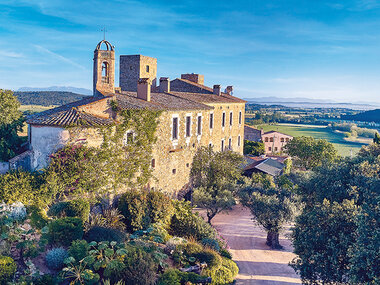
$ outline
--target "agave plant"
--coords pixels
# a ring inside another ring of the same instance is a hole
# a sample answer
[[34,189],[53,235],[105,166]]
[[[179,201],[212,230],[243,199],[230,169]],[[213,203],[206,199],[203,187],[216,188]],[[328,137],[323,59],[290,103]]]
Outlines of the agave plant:
[[91,214],[89,220],[85,225],[85,230],[86,232],[90,230],[91,228],[96,226],[115,229],[124,231],[126,227],[122,220],[124,219],[124,216],[117,210],[119,209],[112,208],[108,208],[110,209],[105,209],[103,210],[103,214]]

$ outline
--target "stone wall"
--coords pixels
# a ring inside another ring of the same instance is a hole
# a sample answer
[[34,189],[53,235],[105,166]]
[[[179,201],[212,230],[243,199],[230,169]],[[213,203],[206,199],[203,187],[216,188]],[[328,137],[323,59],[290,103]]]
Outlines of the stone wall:
[[185,79],[196,83],[204,85],[204,75],[191,73],[189,74],[181,74],[181,79]]
[[171,81],[171,91],[173,91],[184,92],[184,91],[192,93],[197,93],[212,94],[213,92],[189,83],[182,81],[178,79],[175,79]]
[[[114,51],[98,50],[94,50],[94,57],[93,80],[93,84],[94,96],[99,96],[101,92],[114,93],[115,71],[115,56]],[[106,77],[102,77],[102,69],[103,63],[106,63],[108,67]]]
[[244,138],[245,140],[258,142],[262,140],[262,134],[264,133],[263,130],[259,130],[249,126],[244,126]]
[[262,141],[264,142],[266,154],[270,154],[279,153],[283,151],[283,147],[287,144],[287,142],[291,140],[293,137],[288,135],[277,132],[271,132],[262,135]]
[[9,162],[0,162],[0,174],[4,174],[9,171]]
[[[137,83],[139,78],[147,78],[151,79],[152,83],[152,90],[155,90],[156,85],[157,69],[157,59],[151,57],[140,55],[120,55],[120,70],[119,85],[123,91],[137,91]],[[149,66],[149,71],[147,70],[147,66]]]

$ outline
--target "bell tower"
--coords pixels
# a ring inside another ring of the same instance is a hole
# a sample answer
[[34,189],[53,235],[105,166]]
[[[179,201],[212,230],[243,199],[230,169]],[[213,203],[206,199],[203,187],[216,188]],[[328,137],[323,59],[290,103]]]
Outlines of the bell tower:
[[[103,40],[98,43],[94,51],[94,55],[93,62],[94,60],[93,77],[93,96],[103,96],[102,94],[115,92],[115,56],[114,48],[107,40]],[[101,49],[104,43],[105,49]]]

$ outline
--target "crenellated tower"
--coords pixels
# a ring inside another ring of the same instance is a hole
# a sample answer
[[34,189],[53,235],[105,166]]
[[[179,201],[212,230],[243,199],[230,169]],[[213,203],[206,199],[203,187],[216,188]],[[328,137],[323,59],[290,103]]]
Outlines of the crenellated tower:
[[[102,96],[107,93],[115,93],[115,55],[114,48],[107,40],[103,40],[98,43],[94,51],[94,55],[93,84],[93,96]],[[106,49],[102,49],[102,45],[104,45]]]

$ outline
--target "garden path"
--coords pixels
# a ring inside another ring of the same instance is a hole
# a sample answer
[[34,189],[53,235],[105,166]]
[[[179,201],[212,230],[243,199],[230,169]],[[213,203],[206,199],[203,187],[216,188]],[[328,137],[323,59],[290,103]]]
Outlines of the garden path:
[[227,213],[219,213],[212,221],[212,223],[222,236],[227,240],[233,256],[233,260],[237,263],[240,271],[238,276],[236,284],[253,285],[282,285],[301,284],[300,278],[288,264],[295,256],[292,252],[292,248],[290,240],[283,235],[280,236],[280,244],[285,248],[282,250],[272,250],[265,244],[266,238],[266,232],[252,222],[249,210],[237,204],[233,209]]

